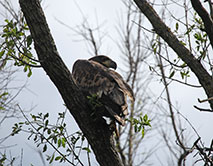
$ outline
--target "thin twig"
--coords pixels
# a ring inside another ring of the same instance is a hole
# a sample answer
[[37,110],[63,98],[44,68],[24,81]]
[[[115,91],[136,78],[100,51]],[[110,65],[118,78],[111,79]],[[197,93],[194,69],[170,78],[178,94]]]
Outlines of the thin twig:
[[37,131],[37,133],[49,143],[55,151],[56,151],[69,163],[74,166],[76,165],[74,164],[67,159],[53,144],[41,133],[40,134],[40,130],[39,132],[37,129],[30,121],[24,113],[20,106],[17,104],[17,105],[21,112],[24,117],[30,125],[35,131]]
[[213,112],[213,110],[209,109],[206,109],[198,107],[194,105],[194,108],[198,109],[199,111],[208,112]]
[[213,100],[213,97],[209,97],[211,98],[200,100],[198,97],[198,102],[202,103],[208,101]]

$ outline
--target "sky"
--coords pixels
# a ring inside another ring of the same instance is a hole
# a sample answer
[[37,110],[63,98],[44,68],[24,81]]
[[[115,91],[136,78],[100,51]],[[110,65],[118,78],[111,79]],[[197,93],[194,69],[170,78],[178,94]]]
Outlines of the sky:
[[[87,59],[92,56],[88,52],[88,48],[84,41],[74,32],[57,21],[57,19],[73,28],[74,28],[82,23],[85,16],[92,27],[96,27],[97,23],[102,24],[103,22],[103,33],[106,33],[109,37],[105,39],[101,54],[105,54],[109,56],[117,62],[118,66],[123,67],[123,62],[119,54],[119,52],[115,42],[110,38],[118,39],[119,37],[116,31],[116,27],[118,22],[118,16],[126,14],[121,0],[116,1],[112,0],[105,1],[95,0],[86,0],[88,1],[80,0],[76,1],[70,0],[45,0],[42,4],[46,17],[49,26],[60,55],[70,70],[71,70],[74,62],[78,59]],[[25,111],[33,107],[32,113],[42,112],[45,113],[49,112],[52,120],[55,121],[58,113],[64,111],[63,102],[57,90],[53,84],[42,69],[33,69],[33,75],[28,79],[25,73],[22,72],[22,69],[18,69],[20,70],[15,77],[16,82],[12,83],[12,85],[27,83],[27,88],[16,98],[20,103],[20,105]],[[206,98],[203,90],[191,88],[173,82],[169,87],[170,89],[173,102],[177,105],[183,115],[197,128],[205,143],[209,144],[212,138],[212,132],[209,131],[209,126],[212,126],[213,120],[212,114],[208,113],[202,113],[194,109],[193,105],[199,106],[197,100],[198,98],[202,99]],[[29,165],[31,162],[35,165],[41,165],[38,154],[34,151],[35,147],[32,142],[26,141],[25,136],[21,135],[8,140],[7,144],[17,144],[16,149],[13,153],[20,154],[22,147],[24,147],[24,158],[23,165]],[[160,81],[156,79],[151,83],[149,88],[152,89],[153,93],[157,96],[162,92],[162,87]],[[70,114],[67,116],[67,122],[70,122],[70,131],[75,131],[79,130]],[[2,133],[8,133],[8,129],[13,125],[14,120],[9,120],[4,128],[5,128]],[[34,162],[30,156],[35,154],[36,158]],[[18,6],[18,2],[14,2],[14,7]],[[208,104],[202,104],[202,107],[208,107]],[[194,79],[192,81],[196,84],[198,80]],[[159,162],[156,160],[153,158],[154,164]],[[149,22],[144,24],[149,27]],[[153,144],[149,142],[146,145]]]

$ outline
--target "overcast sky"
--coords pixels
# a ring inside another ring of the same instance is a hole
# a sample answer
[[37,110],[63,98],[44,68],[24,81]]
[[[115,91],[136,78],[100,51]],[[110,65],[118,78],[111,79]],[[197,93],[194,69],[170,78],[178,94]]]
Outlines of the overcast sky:
[[[121,0],[109,0],[105,1],[97,0],[76,0],[77,4],[72,0],[45,0],[43,4],[44,9],[47,20],[59,52],[61,57],[69,68],[71,70],[74,61],[78,59],[86,59],[91,56],[84,41],[80,41],[81,38],[72,31],[59,23],[56,19],[61,21],[74,28],[82,23],[83,19],[82,12],[86,17],[91,25],[95,27],[98,21],[99,24],[104,23],[103,29],[103,33],[107,33],[109,37],[105,39],[101,54],[105,54],[109,56],[117,62],[118,66],[123,66],[123,62],[121,59],[115,43],[110,37],[116,39],[118,35],[115,28],[118,22],[118,16],[125,13],[124,7]],[[33,111],[33,113],[38,112],[49,112],[53,122],[56,117],[58,112],[64,111],[63,102],[57,90],[53,84],[42,69],[33,69],[33,75],[28,79],[26,75],[21,72],[16,75],[16,80],[20,83],[25,83],[27,80],[27,88],[17,98],[20,102],[21,107],[24,109],[32,108],[32,106],[36,106]],[[209,113],[201,113],[194,109],[192,105],[198,105],[197,98],[205,98],[204,91],[180,85],[175,84],[170,85],[171,95],[174,103],[178,105],[182,114],[187,117],[190,122],[197,128],[205,143],[210,143],[213,134],[210,130],[211,126],[213,126],[213,115]],[[24,149],[24,157],[23,166],[31,164],[38,165],[39,157],[36,152],[37,160],[34,161],[30,156],[34,153],[31,147],[35,147],[22,136],[19,136],[14,139],[10,139],[7,143],[14,144],[18,144],[16,154],[20,154],[22,146]],[[149,88],[158,94],[162,91],[160,84],[160,81],[155,79]],[[70,115],[68,115],[67,121],[71,121],[70,124],[72,131],[78,130]],[[7,133],[13,122],[9,121],[6,126],[2,127],[6,129],[1,133]],[[209,107],[205,103],[202,107]],[[197,83],[196,78],[193,82]],[[13,6],[17,7],[17,3]],[[149,26],[149,23],[144,24]],[[17,84],[16,81],[13,85]]]

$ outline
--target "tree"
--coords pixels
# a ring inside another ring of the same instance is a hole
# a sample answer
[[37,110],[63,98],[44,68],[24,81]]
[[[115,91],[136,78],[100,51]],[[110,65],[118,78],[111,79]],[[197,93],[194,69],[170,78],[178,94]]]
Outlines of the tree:
[[[144,143],[147,139],[147,134],[144,139],[145,131],[145,125],[149,126],[148,122],[150,121],[146,113],[145,109],[151,105],[152,100],[150,100],[150,91],[146,88],[149,84],[151,80],[148,75],[148,71],[140,67],[143,65],[150,55],[141,48],[143,44],[142,36],[143,32],[140,26],[135,26],[135,24],[142,25],[142,15],[137,12],[131,12],[138,9],[131,3],[127,1],[122,1],[125,7],[125,11],[122,11],[120,21],[117,27],[117,31],[119,35],[120,39],[116,41],[119,49],[119,53],[124,62],[126,68],[124,72],[122,68],[124,77],[134,91],[135,101],[130,103],[129,116],[127,117],[128,121],[124,127],[118,126],[118,135],[115,139],[116,143],[116,148],[121,158],[123,165],[133,166],[131,165],[140,165],[146,163],[151,155],[151,151],[154,151],[155,148],[147,150],[142,150]],[[101,45],[105,43],[101,41],[108,36],[101,33],[103,30],[101,26],[92,27],[89,22],[83,14],[83,23],[75,28],[73,28],[57,19],[58,22],[76,33],[85,41],[89,49],[89,53],[93,56],[102,55]],[[130,21],[135,18],[138,18],[134,22]],[[138,158],[142,152],[143,156],[138,159]],[[126,13],[124,17],[122,17],[124,12]],[[149,115],[151,115],[151,111],[149,111]]]
[[[168,44],[186,64],[192,71],[196,76],[204,89],[209,99],[213,96],[213,91],[212,87],[213,83],[212,78],[200,62],[199,59],[196,59],[192,52],[185,47],[183,43],[181,43],[178,39],[163,22],[158,15],[147,1],[143,0],[144,1],[135,0],[135,2],[140,9],[146,16],[149,19],[153,26],[156,33],[164,39]],[[212,40],[211,37],[211,22],[210,17],[206,11],[198,0],[195,1],[191,1],[195,11],[197,11],[201,18],[205,26],[205,29],[204,29],[209,37],[210,41]],[[212,109],[213,107],[212,100],[208,100]]]
[[[9,60],[10,59],[9,54],[6,54],[5,45],[9,44],[7,43],[1,38],[0,44],[0,125],[1,129],[8,124],[6,123],[12,119],[16,119],[16,120],[21,117],[21,113],[19,111],[17,106],[19,102],[18,103],[17,98],[22,91],[26,88],[26,82],[22,85],[18,84],[20,85],[13,86],[10,84],[16,81],[14,76],[18,71],[19,70],[13,68],[13,64],[10,63]],[[2,165],[5,161],[9,161],[7,162],[12,165],[15,157],[9,156],[7,155],[7,151],[6,149],[12,145],[5,143],[11,136],[11,134],[7,132],[7,135],[5,135],[1,134],[0,139],[0,149],[4,151],[0,151],[0,165]],[[6,12],[10,13],[14,20],[18,21],[21,24],[19,21],[21,17],[20,12],[18,15],[13,9],[11,5],[8,1],[2,2],[1,0],[0,5],[5,9],[6,13],[1,12],[1,15],[4,16],[7,21],[7,16]],[[2,37],[3,33],[2,31],[1,33],[1,37]]]
[[98,122],[93,120],[90,115],[91,113],[87,106],[87,102],[86,98],[82,94],[75,85],[72,79],[70,72],[65,65],[58,54],[57,50],[47,24],[42,10],[39,1],[30,0],[32,1],[19,0],[20,4],[23,13],[30,29],[31,34],[34,41],[35,48],[41,65],[57,88],[63,99],[67,107],[70,111],[82,131],[90,144],[96,156],[96,158],[100,165],[115,165],[117,166],[122,165],[118,154],[115,149],[113,142],[113,137],[106,123],[101,118]]
[[[124,73],[126,80],[130,85],[134,92],[135,101],[130,103],[129,116],[129,121],[124,128],[119,127],[119,137],[116,138],[116,144],[124,166],[129,166],[146,164],[147,160],[149,160],[151,156],[152,151],[154,151],[154,147],[147,150],[143,149],[144,145],[149,138],[146,131],[146,135],[144,139],[145,131],[145,125],[143,125],[147,118],[151,116],[152,110],[146,111],[151,104],[155,105],[151,99],[152,97],[150,90],[146,87],[151,83],[151,78],[146,70],[143,66],[150,56],[147,50],[141,47],[145,43],[143,40],[143,29],[140,28],[143,23],[143,18],[142,14],[138,11],[137,7],[130,1],[122,1],[127,9],[120,15],[126,14],[121,20],[119,26],[117,30],[120,36],[120,40],[117,42],[119,49],[121,52],[121,56],[124,61],[124,63],[127,68]],[[141,155],[140,154],[144,154],[139,159],[136,157]],[[152,130],[154,129],[152,126]]]
[[[176,124],[172,105],[168,88],[168,79],[174,80],[187,85],[188,86],[196,87],[196,86],[188,84],[187,79],[190,72],[194,73],[199,82],[201,86],[204,90],[208,98],[204,100],[199,100],[199,102],[203,102],[208,101],[210,105],[210,109],[205,109],[193,106],[200,111],[205,111],[212,112],[213,106],[213,101],[212,99],[213,91],[212,68],[212,64],[211,59],[209,53],[209,46],[212,45],[212,6],[211,1],[209,1],[210,15],[207,11],[203,6],[199,0],[191,0],[191,6],[185,1],[177,2],[172,1],[177,7],[178,5],[184,9],[184,16],[185,20],[178,19],[171,11],[170,15],[176,22],[176,27],[173,33],[171,28],[168,27],[154,9],[152,5],[145,0],[134,0],[134,1],[140,10],[148,19],[154,28],[153,32],[157,34],[156,41],[151,46],[155,55],[157,55],[158,63],[160,70],[161,75],[165,89],[170,112],[171,119],[174,131],[176,136],[177,142],[180,147],[182,152],[178,158],[178,165],[185,165],[185,161],[188,155],[196,149],[198,152],[205,165],[212,165],[212,145],[208,148],[204,146],[198,133],[195,131],[198,137],[197,139],[189,149],[182,139],[183,135],[181,130],[177,131],[177,124]],[[168,64],[171,68],[170,76],[166,76],[165,71],[165,67]],[[183,82],[180,80],[173,79],[176,72],[180,72]],[[172,59],[175,58],[171,56],[172,52],[167,50],[168,46],[170,48],[177,54],[178,58]],[[182,34],[178,32],[181,24],[185,32]],[[188,17],[188,15],[191,11],[194,15],[192,21]],[[165,8],[169,5],[168,1],[161,5]],[[161,53],[164,48],[165,56]],[[209,67],[204,67],[203,63],[208,66]],[[203,150],[208,149],[208,153]],[[165,40],[163,43],[161,39]],[[173,153],[172,149],[169,150]],[[182,6],[181,2],[184,4]],[[195,163],[199,161],[198,159]],[[194,9],[194,11],[190,10]]]
[[[13,64],[20,66],[24,66],[24,72],[28,71],[29,78],[32,74],[31,67],[42,67],[36,64],[40,62],[31,54],[31,44],[33,43],[31,35],[27,32],[28,28],[24,19],[22,18],[16,17],[14,21],[5,20],[6,25],[3,28],[3,32],[2,36],[5,41],[3,43],[1,47],[2,48],[1,52],[5,57],[5,61],[7,64],[9,60],[13,60],[16,62]],[[48,116],[50,115],[48,114],[43,115],[42,113],[37,115],[31,115],[32,123],[29,119],[23,112],[20,106],[18,106],[19,112],[20,110],[25,118],[26,118],[26,122],[15,123],[11,136],[17,134],[21,131],[25,131],[22,128],[24,124],[30,125],[31,129],[27,132],[30,132],[30,135],[28,139],[32,138],[34,135],[34,142],[39,146],[43,143],[43,151],[44,153],[47,149],[46,143],[48,143],[62,156],[56,156],[55,160],[63,159],[61,161],[65,160],[66,156],[59,152],[49,140],[53,140],[54,142],[58,143],[58,149],[61,145],[65,148],[65,142],[69,141],[66,137],[60,138],[64,134],[61,134],[62,131],[66,132],[64,129],[64,122],[60,125],[56,124],[55,127],[49,127]],[[98,49],[94,40],[93,35],[93,30],[88,27],[89,36],[91,37],[91,41],[94,48],[95,55],[97,55]],[[147,115],[143,120],[145,122],[138,122],[134,125],[139,125],[140,129],[144,123],[148,123]],[[74,156],[82,166],[81,161],[77,158],[80,157],[73,152]],[[63,119],[64,115],[59,113],[59,120]],[[54,159],[54,155],[50,156],[48,160],[52,161]],[[85,137],[78,133],[77,140],[81,135],[83,139]],[[45,136],[45,131],[51,136],[47,137]],[[55,134],[54,136],[49,134],[53,131]],[[11,12],[16,15],[14,11],[10,8]],[[67,160],[70,164],[74,164],[68,160]],[[133,130],[133,124],[130,129]],[[139,57],[137,57],[137,61],[139,61]],[[38,124],[38,128],[34,127]],[[40,132],[41,129],[43,129],[43,132]],[[130,120],[133,120],[132,116]],[[37,119],[40,123],[37,123]],[[130,135],[133,135],[132,131]],[[89,149],[83,149],[89,151]],[[144,131],[144,127],[142,130]],[[141,129],[137,130],[140,131]],[[74,137],[71,138],[75,139]],[[127,79],[130,80],[130,78]]]
[[[175,25],[175,30],[170,29],[163,23],[163,19],[167,10],[167,3],[163,3],[162,8],[164,9],[161,18],[154,10],[150,3],[144,0],[134,0],[138,7],[152,23],[154,30],[148,28],[144,28],[142,23],[140,24],[142,16],[134,7],[131,9],[134,2],[126,3],[130,10],[129,11],[127,20],[130,23],[126,25],[126,31],[122,32],[121,35],[124,41],[126,50],[124,54],[128,60],[127,63],[130,67],[127,73],[127,80],[130,81],[132,87],[137,93],[140,86],[135,80],[139,77],[137,72],[142,58],[141,47],[146,48],[149,55],[150,51],[155,56],[156,64],[153,68],[149,61],[148,65],[151,72],[158,75],[164,86],[166,97],[162,99],[167,101],[168,106],[164,109],[170,113],[163,115],[171,121],[172,130],[174,133],[174,139],[168,140],[168,132],[160,128],[162,137],[171,153],[171,158],[175,158],[173,164],[184,165],[190,153],[197,151],[201,158],[196,159],[195,163],[201,160],[207,165],[211,164],[212,149],[212,145],[208,148],[204,146],[201,137],[197,133],[197,139],[191,142],[185,140],[184,129],[181,123],[183,120],[177,121],[181,118],[189,124],[196,131],[187,119],[173,105],[169,88],[170,82],[175,81],[189,86],[198,87],[188,83],[189,74],[194,73],[208,96],[208,100],[199,100],[202,102],[209,101],[211,107],[212,83],[210,71],[212,70],[211,60],[208,51],[209,46],[207,37],[211,35],[211,30],[206,30],[211,24],[202,20],[197,14],[194,14],[192,23],[187,16],[191,8],[183,5],[183,9],[185,9],[185,23],[171,14],[172,18],[178,22]],[[24,0],[20,0],[21,7],[32,34],[27,39],[33,39],[40,64],[52,81],[56,86],[64,100],[66,106],[77,122],[84,135],[88,140],[93,150],[100,165],[134,165],[133,161],[134,157],[133,153],[138,146],[133,147],[132,141],[137,140],[136,136],[133,132],[133,126],[130,122],[125,129],[119,132],[128,131],[127,143],[122,147],[118,144],[123,142],[117,139],[118,151],[114,145],[114,140],[104,120],[95,121],[89,117],[91,111],[87,106],[87,100],[79,91],[72,81],[72,77],[57,52],[56,47],[52,38],[45,20],[44,15],[38,1],[32,0],[28,1]],[[99,50],[95,42],[94,42],[92,29],[85,27],[88,31],[96,56]],[[145,33],[151,33],[151,40],[142,46],[141,40],[142,30],[146,31],[142,33],[148,38]],[[141,109],[135,105],[139,103],[132,103],[130,118],[138,115],[136,111]],[[182,24],[185,28],[184,37],[180,37],[178,30]],[[27,61],[21,62],[22,59],[17,59],[22,65],[26,65],[29,73],[31,68],[34,64],[23,64]],[[131,30],[134,25],[138,36],[131,38]],[[137,13],[132,17],[139,19],[137,24],[134,20],[132,24],[130,17],[131,13]],[[44,125],[49,122],[46,119],[49,115],[43,115],[38,118],[44,119]],[[199,111],[211,111],[211,109],[203,109],[196,106]],[[179,56],[172,56],[173,52],[169,48],[171,47]],[[209,67],[209,71],[201,64],[204,63]],[[30,58],[26,56],[30,62],[35,62]],[[180,79],[177,79],[177,73],[180,73]],[[199,15],[206,16],[205,12]],[[29,55],[27,50],[24,55]],[[128,157],[124,156],[127,151]],[[195,8],[201,4],[197,3]],[[182,2],[186,5],[186,0]],[[191,44],[195,41],[195,45]],[[37,117],[33,116],[36,120]]]

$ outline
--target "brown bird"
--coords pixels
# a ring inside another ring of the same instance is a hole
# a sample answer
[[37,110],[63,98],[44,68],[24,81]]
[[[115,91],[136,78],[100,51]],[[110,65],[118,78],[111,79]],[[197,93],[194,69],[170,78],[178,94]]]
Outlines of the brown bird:
[[133,101],[134,99],[133,92],[129,85],[124,81],[120,74],[113,70],[117,68],[117,64],[107,56],[100,55],[93,57],[88,60],[78,60],[74,63],[72,71],[73,78],[76,84],[84,94],[89,95],[96,95],[97,99],[101,104],[101,108],[99,108],[95,111],[99,111],[96,113],[102,116],[110,117],[113,121],[117,121],[121,125],[125,125],[125,117],[128,113],[127,104],[127,96],[129,96],[129,99]]

